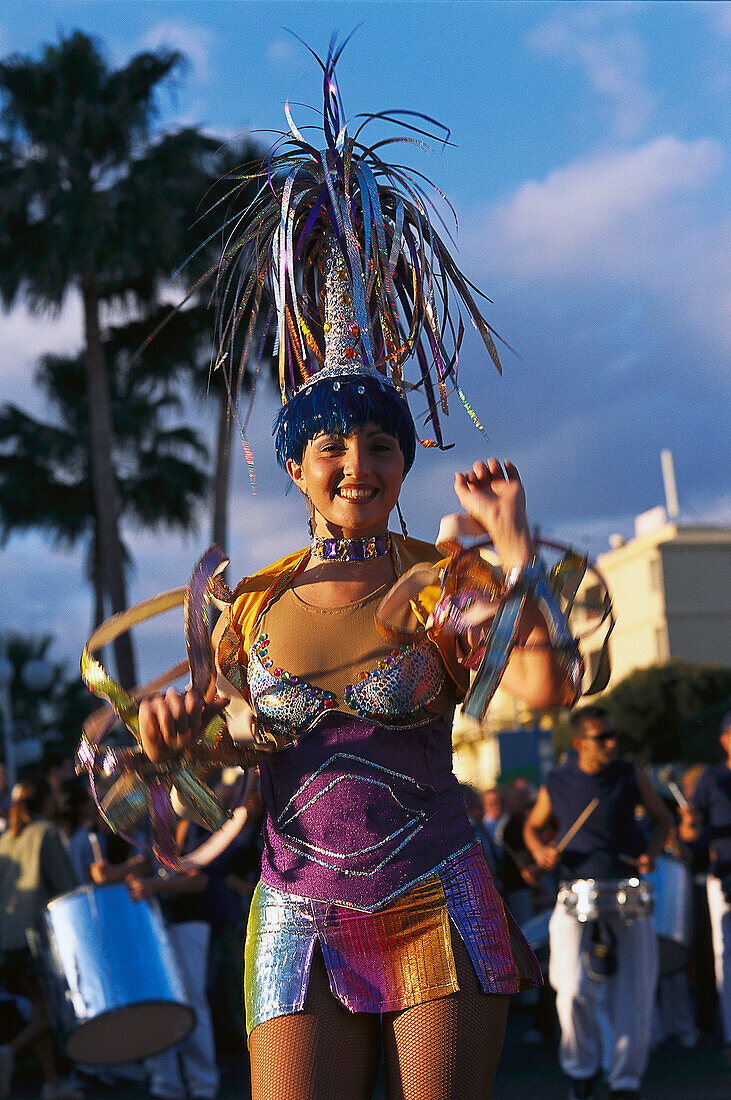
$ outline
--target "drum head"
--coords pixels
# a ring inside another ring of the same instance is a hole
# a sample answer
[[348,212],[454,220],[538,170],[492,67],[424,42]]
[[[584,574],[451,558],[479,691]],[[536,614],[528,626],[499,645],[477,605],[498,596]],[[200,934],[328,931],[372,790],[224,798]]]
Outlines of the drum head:
[[185,1039],[195,1025],[195,1013],[189,1005],[160,1002],[140,1003],[112,1010],[90,1020],[71,1035],[66,1044],[66,1052],[73,1061],[100,1066],[139,1061],[163,1051]]

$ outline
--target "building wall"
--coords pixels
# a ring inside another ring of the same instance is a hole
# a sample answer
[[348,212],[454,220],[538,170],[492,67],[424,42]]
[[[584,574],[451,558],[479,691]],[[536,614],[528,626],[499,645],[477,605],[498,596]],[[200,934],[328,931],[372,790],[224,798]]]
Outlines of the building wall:
[[666,593],[666,613],[669,647],[671,656],[702,663],[715,663],[731,665],[731,547],[716,544],[691,546],[671,542],[661,546]]
[[[702,663],[731,664],[731,530],[719,528],[680,528],[673,524],[665,524],[598,558],[599,565],[612,594],[617,625],[610,641],[612,664],[611,687],[635,669],[677,658]],[[596,659],[597,640],[589,643],[588,664]]]

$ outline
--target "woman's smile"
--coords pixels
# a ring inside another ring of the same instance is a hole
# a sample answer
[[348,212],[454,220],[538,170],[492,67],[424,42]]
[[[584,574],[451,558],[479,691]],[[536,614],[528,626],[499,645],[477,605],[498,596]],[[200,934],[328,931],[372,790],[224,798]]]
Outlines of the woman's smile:
[[362,502],[369,501],[376,495],[377,489],[370,487],[366,487],[346,485],[342,486],[337,489],[337,494],[347,500],[357,502]]

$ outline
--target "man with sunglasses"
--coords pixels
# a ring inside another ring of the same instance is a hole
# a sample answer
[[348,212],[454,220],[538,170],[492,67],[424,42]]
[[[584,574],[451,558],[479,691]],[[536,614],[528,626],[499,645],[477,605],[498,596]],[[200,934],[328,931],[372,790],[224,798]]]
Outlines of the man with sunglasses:
[[[550,981],[557,994],[556,1004],[561,1028],[560,1063],[570,1082],[569,1096],[574,1100],[591,1097],[602,1066],[606,1069],[611,1096],[617,1099],[637,1097],[649,1054],[652,1012],[657,982],[657,944],[653,916],[646,915],[627,923],[612,912],[591,923],[581,923],[559,897],[550,921]],[[646,776],[638,767],[617,757],[617,733],[606,709],[592,704],[572,712],[573,752],[565,763],[550,772],[525,825],[524,840],[539,866],[558,875],[559,881],[569,887],[592,879],[610,894],[624,879],[652,871],[672,825],[671,817]],[[648,843],[636,820],[636,808],[644,807],[655,825]],[[546,829],[554,825],[557,844],[544,842]],[[576,820],[593,804],[582,825],[572,833]],[[563,846],[561,837],[571,836]]]

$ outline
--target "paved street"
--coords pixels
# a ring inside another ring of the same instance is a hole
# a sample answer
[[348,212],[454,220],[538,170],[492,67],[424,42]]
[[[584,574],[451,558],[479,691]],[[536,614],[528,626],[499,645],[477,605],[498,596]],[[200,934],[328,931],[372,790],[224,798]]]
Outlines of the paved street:
[[[643,1100],[728,1100],[731,1095],[731,1072],[723,1064],[720,1041],[702,1037],[697,1048],[691,1051],[683,1050],[670,1041],[653,1054],[642,1094]],[[558,1065],[555,1048],[525,1046],[520,1040],[526,1024],[517,1016],[511,1022],[499,1073],[492,1100],[566,1100],[566,1086]],[[602,1087],[596,1091],[597,1100],[605,1100],[609,1091]]]
[[[722,1059],[720,1040],[703,1036],[695,1050],[686,1051],[669,1042],[653,1054],[642,1095],[643,1100],[728,1100],[731,1096],[731,1070],[725,1068]],[[523,1016],[517,1014],[511,1017],[502,1061],[492,1100],[565,1100],[566,1087],[558,1066],[555,1050],[551,1047],[525,1045],[521,1040],[527,1024]],[[246,1100],[250,1096],[246,1063],[243,1057],[229,1056],[223,1062],[223,1077],[219,1100]],[[88,1090],[88,1100],[142,1100],[147,1090],[137,1087]],[[36,1100],[40,1093],[39,1086],[18,1082],[13,1085],[12,1100]],[[373,1100],[386,1100],[382,1081],[374,1094]],[[602,1086],[596,1093],[597,1100],[606,1100],[609,1092]],[[464,1100],[481,1100],[465,1094]],[[343,1100],[348,1100],[348,1093],[343,1091]]]

